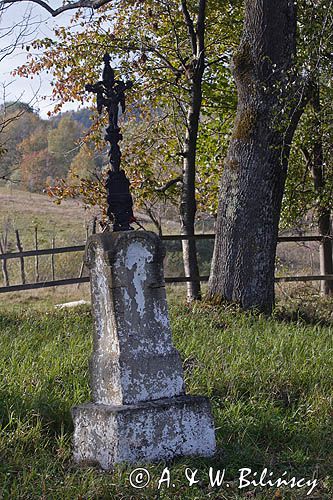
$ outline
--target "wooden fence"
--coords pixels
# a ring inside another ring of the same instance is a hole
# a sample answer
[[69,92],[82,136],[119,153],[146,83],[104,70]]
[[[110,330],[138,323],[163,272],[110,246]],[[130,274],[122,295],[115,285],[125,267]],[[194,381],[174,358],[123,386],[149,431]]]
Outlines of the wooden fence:
[[[54,279],[54,255],[72,252],[83,252],[85,249],[85,245],[62,247],[55,248],[53,243],[53,248],[22,251],[0,254],[0,261],[2,261],[2,266],[6,268],[7,261],[11,259],[20,259],[22,278],[22,284],[13,285],[9,285],[8,280],[5,286],[0,287],[0,293],[2,293],[51,287],[84,283],[89,281],[89,277],[81,276],[83,267],[81,267],[80,276],[75,278],[61,279],[58,280]],[[38,256],[51,255],[52,274],[53,278],[51,281],[39,281],[37,278],[35,283],[25,283],[24,272],[24,259],[27,257],[35,257],[36,268],[38,277]],[[275,282],[320,281],[333,280],[333,275],[307,275],[303,276],[295,276],[279,277],[275,278]],[[175,241],[195,239],[196,241],[203,240],[211,240],[215,238],[215,234],[199,234],[194,236],[172,235],[161,236],[163,241]],[[325,237],[312,235],[310,236],[282,236],[278,238],[278,243],[295,242],[321,242]],[[165,283],[183,283],[192,281],[192,279],[187,277],[165,277]],[[199,276],[199,280],[202,282],[208,281],[209,276]]]

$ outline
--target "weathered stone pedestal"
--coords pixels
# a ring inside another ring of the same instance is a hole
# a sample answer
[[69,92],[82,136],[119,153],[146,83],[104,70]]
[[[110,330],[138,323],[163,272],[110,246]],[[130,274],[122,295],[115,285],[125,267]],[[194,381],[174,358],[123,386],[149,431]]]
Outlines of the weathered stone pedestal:
[[94,346],[90,369],[93,402],[73,408],[72,412],[74,423],[74,460],[80,463],[97,463],[104,469],[110,469],[116,462],[146,462],[172,458],[181,455],[211,456],[215,450],[215,436],[209,401],[205,398],[185,395],[182,366],[179,354],[172,344],[163,277],[163,262],[164,252],[160,239],[154,233],[129,231],[94,235],[87,241],[86,260],[90,271],[93,313],[95,322]]

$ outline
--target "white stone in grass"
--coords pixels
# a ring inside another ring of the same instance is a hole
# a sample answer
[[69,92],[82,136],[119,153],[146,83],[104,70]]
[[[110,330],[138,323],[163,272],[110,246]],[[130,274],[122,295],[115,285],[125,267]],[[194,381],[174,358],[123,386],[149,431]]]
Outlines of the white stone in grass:
[[74,301],[55,305],[55,308],[59,309],[72,308],[83,305],[90,305],[90,302],[85,300],[77,300],[79,301]]

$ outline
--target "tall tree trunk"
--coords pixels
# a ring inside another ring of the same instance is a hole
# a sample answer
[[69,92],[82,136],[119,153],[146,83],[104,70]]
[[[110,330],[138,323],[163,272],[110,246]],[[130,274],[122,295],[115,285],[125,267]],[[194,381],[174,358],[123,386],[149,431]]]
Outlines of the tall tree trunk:
[[[317,84],[313,90],[312,104],[315,114],[315,138],[313,160],[311,167],[315,190],[317,191],[319,198],[325,186],[324,165],[324,160],[322,136],[321,117],[320,119],[321,111],[319,85]],[[320,201],[320,205],[317,209],[319,234],[326,237],[320,245],[320,274],[333,274],[332,241],[330,210],[327,206]],[[326,295],[333,295],[333,280],[321,281],[321,294]]]
[[243,309],[253,308],[270,314],[274,303],[274,282],[275,258],[281,205],[285,182],[291,141],[304,107],[301,85],[295,93],[296,81],[291,72],[296,45],[296,10],[293,0],[246,0],[243,36],[238,50],[234,56],[233,67],[238,93],[238,104],[235,124],[221,180],[214,252],[207,298],[219,302],[224,300],[239,303]]
[[[325,237],[324,241],[320,245],[319,255],[320,259],[320,273],[323,275],[329,274],[333,275],[332,241],[331,221],[330,212],[328,209],[324,209],[319,216],[318,224],[319,230],[319,234]],[[325,280],[321,282],[321,295],[333,295],[333,280]]]
[[[188,236],[193,236],[195,231],[196,202],[195,195],[196,148],[201,102],[201,85],[199,82],[192,91],[191,104],[188,111],[187,126],[187,131],[185,141],[183,168],[183,181],[181,197],[180,210],[181,234]],[[199,277],[199,271],[196,248],[196,243],[194,239],[182,241],[183,259],[185,275],[195,281],[187,282],[187,299],[190,301],[201,299],[201,291]]]
[[[192,67],[188,70],[192,72],[190,85],[191,89],[190,102],[187,114],[186,127],[187,125],[183,153],[183,179],[180,206],[180,213],[181,235],[193,236],[195,227],[196,204],[195,193],[196,159],[197,140],[202,99],[202,80],[204,69],[205,59],[204,46],[205,14],[206,0],[200,0],[198,4],[198,18],[196,30],[187,10],[186,1],[182,0],[182,5],[185,21],[188,27],[189,35],[191,42],[193,56]],[[199,271],[195,239],[182,241],[183,259],[185,276],[190,277],[193,281],[187,283],[187,300],[190,301],[201,299],[201,290],[199,278]]]

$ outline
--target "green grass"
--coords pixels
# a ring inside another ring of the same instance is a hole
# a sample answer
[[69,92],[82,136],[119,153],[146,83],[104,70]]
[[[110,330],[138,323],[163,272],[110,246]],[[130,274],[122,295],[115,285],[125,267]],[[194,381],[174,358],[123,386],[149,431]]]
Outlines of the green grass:
[[[174,341],[182,356],[188,393],[208,395],[211,400],[217,433],[218,453],[212,460],[182,458],[168,464],[147,465],[152,478],[150,486],[143,490],[135,490],[129,483],[129,475],[134,466],[120,466],[111,474],[92,468],[80,469],[71,461],[71,407],[89,400],[88,373],[88,359],[91,353],[92,319],[88,308],[71,311],[56,311],[46,302],[42,305],[7,304],[0,308],[1,351],[0,378],[0,499],[128,499],[132,498],[225,499],[251,498],[270,499],[318,498],[327,500],[333,497],[332,471],[333,432],[332,428],[333,348],[332,327],[328,324],[308,324],[305,320],[289,321],[278,318],[267,319],[238,312],[233,308],[225,309],[213,308],[204,304],[189,307],[175,301],[170,307]],[[277,492],[275,488],[239,491],[237,487],[238,469],[244,466],[259,472],[265,467],[274,472],[274,479],[287,470],[290,477],[320,478],[319,485],[310,496],[306,496],[307,488],[298,491],[287,489]],[[212,488],[207,485],[208,469],[211,465],[215,470],[225,468],[229,487]],[[174,487],[157,489],[157,482],[165,466],[169,466]],[[190,488],[185,475],[185,468],[197,469],[200,482]]]

